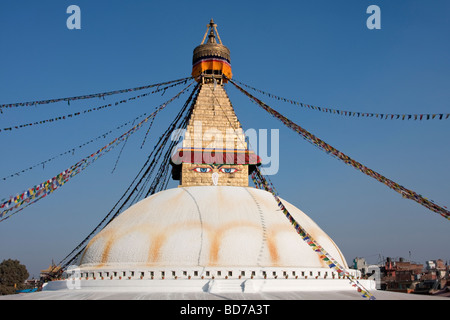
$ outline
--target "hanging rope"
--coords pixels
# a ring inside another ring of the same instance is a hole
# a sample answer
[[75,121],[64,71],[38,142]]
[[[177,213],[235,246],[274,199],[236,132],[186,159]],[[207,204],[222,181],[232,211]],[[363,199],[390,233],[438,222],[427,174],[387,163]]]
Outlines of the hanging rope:
[[109,107],[113,106],[117,106],[121,104],[126,103],[130,101],[145,97],[152,94],[165,90],[168,88],[177,86],[181,84],[185,84],[187,80],[179,82],[169,86],[155,90],[151,92],[140,95],[134,96],[127,99],[122,99],[122,100],[96,107],[91,108],[83,111],[65,115],[49,119],[37,121],[25,124],[14,126],[4,128],[0,130],[0,132],[5,131],[11,131],[14,129],[21,129],[26,127],[39,125],[47,123],[52,123],[60,120],[64,120],[96,111],[102,110]]
[[[339,275],[347,278],[352,286],[357,287],[358,292],[362,293],[362,296],[371,300],[376,298],[367,290],[334,259],[319,245],[317,243],[295,220],[290,214],[281,201],[275,188],[271,182],[263,176],[257,165],[251,176],[256,188],[265,190],[272,193],[278,205],[285,215],[294,226],[297,232],[319,256],[321,260],[325,262],[329,267],[335,269]],[[214,97],[225,115],[225,112],[215,94]],[[231,120],[227,117],[230,126],[233,126]]]
[[[100,139],[105,138],[115,130],[118,130],[132,123],[134,124],[135,121],[147,115],[146,113],[140,115],[134,119],[126,122],[118,126],[114,129],[104,133],[95,138],[77,146],[50,158],[44,161],[42,161],[27,168],[18,171],[12,174],[6,176],[1,179],[4,180],[17,176],[27,171],[35,168],[39,166],[45,167],[45,164],[61,156],[69,154],[74,154],[76,149],[80,149]],[[152,122],[154,119],[152,117]]]
[[[194,94],[198,92],[199,84],[186,102],[183,108],[174,120],[161,138],[161,142],[157,144],[153,150],[154,154],[142,178],[138,183],[143,185],[139,189],[136,189],[136,193],[130,205],[131,205],[148,196],[158,191],[158,186],[164,184],[160,181],[166,176],[162,172],[166,167],[167,169],[171,166],[167,160],[170,159],[172,149],[177,142],[174,139],[170,144],[171,136],[175,129],[184,129],[189,121],[190,115],[193,109],[193,103],[186,115],[184,115],[190,102],[192,101]],[[152,182],[150,187],[145,195],[144,194],[148,184],[152,179]],[[157,174],[153,176],[154,171],[158,167]],[[163,155],[164,150],[166,150],[165,155]]]
[[152,118],[152,120],[149,125],[149,126],[145,135],[142,143],[140,148],[142,149],[146,141],[148,134],[152,127],[153,123],[154,118],[153,120]]
[[256,98],[242,88],[230,79],[228,80],[239,90],[270,114],[279,120],[289,128],[300,134],[303,138],[315,146],[331,155],[349,165],[384,184],[395,191],[401,194],[405,198],[413,200],[432,211],[437,213],[450,221],[450,211],[436,204],[432,201],[402,186],[374,171],[349,157],[328,144],[274,110],[260,100]]
[[[117,217],[126,207],[130,207],[137,199],[131,200],[134,195],[145,189],[145,184],[142,185],[143,181],[148,179],[151,175],[161,151],[168,142],[173,131],[179,124],[180,119],[184,119],[181,125],[183,126],[192,111],[192,106],[190,109],[189,114],[183,117],[183,115],[187,109],[187,107],[192,100],[194,94],[198,92],[199,84],[197,84],[190,96],[185,103],[183,107],[166,130],[161,136],[142,167],[125,192],[99,224],[95,227],[93,231],[64,258],[61,261],[58,265],[62,266],[61,270],[65,269],[77,259],[84,251],[86,243],[96,234],[98,230],[103,229]],[[159,179],[155,184],[155,190],[167,187],[168,179],[164,180]],[[154,194],[149,191],[147,194]]]
[[142,90],[169,84],[177,82],[181,82],[194,78],[190,77],[179,79],[160,83],[154,84],[138,87],[99,93],[71,97],[43,100],[24,102],[20,102],[8,104],[0,104],[0,112],[4,108],[20,107],[27,106],[33,106],[43,104],[49,104],[63,101],[67,101],[70,106],[70,101],[95,98],[103,98],[107,96],[114,95],[127,92],[136,91]]
[[[166,149],[165,154],[161,158],[161,163],[157,172],[155,178],[149,188],[145,196],[146,197],[160,191],[164,190],[169,182],[170,178],[169,170],[171,166],[169,161],[167,160],[171,158],[174,149],[177,144],[177,140],[172,140]],[[181,122],[178,126],[179,129],[186,129],[188,123],[191,116],[193,110],[194,104],[191,104],[191,108],[187,113],[181,120]]]
[[362,112],[348,111],[324,107],[320,107],[300,102],[294,100],[281,97],[253,87],[233,79],[235,82],[240,84],[254,91],[265,95],[276,100],[288,103],[312,110],[320,111],[322,112],[344,116],[348,116],[362,118],[375,118],[379,119],[402,120],[441,120],[450,118],[450,113],[426,114],[394,114],[372,113]]
[[[113,168],[111,173],[114,173],[116,169],[121,156],[126,145],[128,141],[128,137],[123,144],[121,149],[119,153]],[[152,120],[153,121],[155,117],[153,117]],[[134,123],[133,124],[134,126]]]
[[320,259],[330,268],[335,270],[338,274],[340,276],[347,278],[352,286],[356,287],[358,292],[365,298],[369,298],[371,300],[375,300],[375,297],[356,279],[335,259],[321,246],[318,243],[294,218],[289,212],[280,199],[272,183],[265,178],[261,173],[257,166],[255,170],[251,175],[253,182],[258,189],[262,189],[272,193],[279,207],[300,236],[319,256]]
[[64,185],[67,181],[75,176],[85,169],[103,155],[111,150],[116,146],[127,139],[131,135],[141,128],[150,118],[156,116],[156,114],[167,106],[171,102],[176,99],[192,85],[191,83],[171,99],[161,105],[158,109],[125,133],[94,153],[84,158],[74,165],[60,173],[56,176],[40,184],[35,186],[20,194],[7,200],[5,199],[0,202],[0,209],[3,209],[0,213],[0,222],[4,221],[16,213],[50,194],[57,189]]

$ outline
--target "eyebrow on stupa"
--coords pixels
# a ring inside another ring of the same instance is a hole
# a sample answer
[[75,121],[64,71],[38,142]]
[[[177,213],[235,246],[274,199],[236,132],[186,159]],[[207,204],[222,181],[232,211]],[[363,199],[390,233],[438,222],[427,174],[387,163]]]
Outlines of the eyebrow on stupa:
[[219,169],[225,164],[207,164],[207,166],[211,167],[212,169],[216,168]]

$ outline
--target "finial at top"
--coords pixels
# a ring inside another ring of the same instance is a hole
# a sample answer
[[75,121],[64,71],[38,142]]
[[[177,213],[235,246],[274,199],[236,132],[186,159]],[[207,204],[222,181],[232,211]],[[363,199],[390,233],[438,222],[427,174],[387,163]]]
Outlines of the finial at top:
[[[202,41],[194,50],[193,55],[193,65],[192,74],[196,79],[198,81],[203,81],[205,76],[209,76],[214,75],[224,83],[226,83],[227,79],[231,79],[232,75],[230,61],[230,49],[223,45],[217,30],[217,26],[212,18],[207,25],[207,28]],[[205,44],[206,37],[208,37],[208,39]],[[222,80],[221,75],[225,76]]]
[[220,45],[221,44],[222,44],[219,34],[217,30],[217,23],[216,25],[211,17],[210,23],[208,24],[207,25],[207,29],[204,36],[202,41],[201,44],[204,44],[207,34],[208,36],[208,32],[209,30],[209,34],[207,43],[216,43],[216,34]]

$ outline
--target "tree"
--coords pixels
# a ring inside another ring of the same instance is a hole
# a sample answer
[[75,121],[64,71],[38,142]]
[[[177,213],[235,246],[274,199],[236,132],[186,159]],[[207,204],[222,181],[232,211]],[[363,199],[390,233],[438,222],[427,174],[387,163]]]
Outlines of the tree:
[[25,280],[29,277],[29,273],[24,265],[20,264],[20,261],[16,260],[9,259],[7,260],[3,260],[0,264],[0,295],[12,294],[19,289],[24,288],[24,284]]

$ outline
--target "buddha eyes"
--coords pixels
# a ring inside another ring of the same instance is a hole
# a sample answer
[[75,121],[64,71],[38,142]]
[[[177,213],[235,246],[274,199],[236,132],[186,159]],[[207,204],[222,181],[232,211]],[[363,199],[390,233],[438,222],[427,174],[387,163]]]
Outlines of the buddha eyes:
[[207,173],[211,171],[212,170],[211,168],[203,167],[199,167],[192,169],[196,172],[201,173]]
[[[195,172],[202,173],[207,173],[212,171],[212,168],[206,167],[197,167],[193,169]],[[239,170],[235,168],[220,168],[219,170],[220,172],[228,174],[234,173]]]
[[233,173],[237,171],[237,169],[235,168],[220,168],[220,172],[225,173]]

